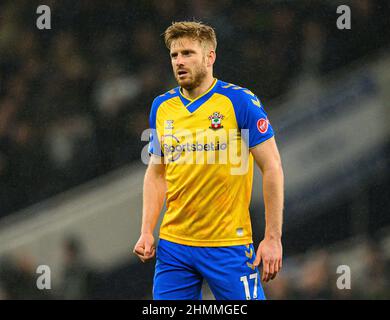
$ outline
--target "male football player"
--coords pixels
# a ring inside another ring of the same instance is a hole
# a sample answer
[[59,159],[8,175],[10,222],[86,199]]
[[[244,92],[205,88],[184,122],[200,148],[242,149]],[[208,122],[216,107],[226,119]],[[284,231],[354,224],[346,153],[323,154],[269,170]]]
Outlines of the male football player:
[[[143,194],[143,217],[140,237],[133,252],[144,262],[153,258],[156,252],[156,262],[153,289],[153,299],[201,299],[202,280],[206,280],[216,299],[265,299],[257,266],[262,263],[262,281],[267,282],[275,277],[282,267],[282,246],[283,178],[283,170],[273,131],[262,104],[255,94],[245,88],[216,79],[213,75],[217,44],[215,32],[211,27],[199,22],[175,22],[164,32],[165,42],[169,50],[173,72],[179,86],[157,97],[153,102],[150,115],[151,140],[149,146],[151,157],[145,176]],[[249,208],[252,188],[254,161],[260,169],[263,179],[263,196],[265,208],[265,232],[256,252],[253,246]],[[160,229],[158,245],[156,249],[153,233],[165,200],[167,208]]]

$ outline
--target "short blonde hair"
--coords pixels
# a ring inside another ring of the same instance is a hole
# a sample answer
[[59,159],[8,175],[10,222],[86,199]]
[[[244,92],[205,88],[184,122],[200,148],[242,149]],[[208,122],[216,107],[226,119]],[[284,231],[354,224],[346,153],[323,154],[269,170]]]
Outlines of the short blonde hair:
[[181,21],[179,22],[173,22],[171,26],[169,26],[163,34],[164,36],[165,43],[168,49],[170,49],[172,41],[180,38],[187,37],[199,41],[202,46],[211,45],[212,49],[216,50],[217,44],[216,35],[215,30],[211,27],[200,22],[194,21]]

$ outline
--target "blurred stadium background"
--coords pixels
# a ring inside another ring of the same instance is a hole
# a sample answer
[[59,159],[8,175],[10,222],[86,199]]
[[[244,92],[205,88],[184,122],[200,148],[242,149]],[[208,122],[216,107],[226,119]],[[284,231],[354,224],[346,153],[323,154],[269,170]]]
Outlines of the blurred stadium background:
[[[139,157],[147,142],[141,140],[142,131],[148,128],[149,108],[154,97],[176,85],[171,73],[168,55],[160,35],[172,21],[195,18],[216,27],[219,44],[215,73],[218,78],[250,88],[263,102],[276,132],[286,175],[286,195],[284,237],[284,268],[278,278],[264,287],[269,299],[390,299],[389,117],[390,97],[390,13],[388,0],[324,1],[237,1],[231,0],[147,1],[45,1],[52,13],[52,29],[40,31],[35,26],[39,1],[0,1],[0,299],[150,299],[154,264],[141,264],[131,252],[140,232],[142,185],[145,166]],[[261,177],[257,171],[252,201],[252,218],[256,245],[262,236],[264,215],[261,193]],[[50,265],[53,289],[40,291],[36,287],[37,265]],[[352,273],[351,290],[338,290],[336,286],[336,268],[340,265],[349,265]],[[350,5],[352,13],[352,30],[338,30],[336,8],[342,4]],[[212,299],[206,286],[204,298]]]

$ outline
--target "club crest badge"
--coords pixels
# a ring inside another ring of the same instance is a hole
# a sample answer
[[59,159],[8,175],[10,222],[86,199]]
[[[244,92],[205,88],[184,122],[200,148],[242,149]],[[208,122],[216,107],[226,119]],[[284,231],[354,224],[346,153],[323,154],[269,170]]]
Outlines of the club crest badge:
[[220,112],[215,112],[210,116],[209,115],[208,119],[211,120],[211,124],[209,128],[212,129],[216,130],[217,129],[223,128],[221,120],[225,118],[224,117]]

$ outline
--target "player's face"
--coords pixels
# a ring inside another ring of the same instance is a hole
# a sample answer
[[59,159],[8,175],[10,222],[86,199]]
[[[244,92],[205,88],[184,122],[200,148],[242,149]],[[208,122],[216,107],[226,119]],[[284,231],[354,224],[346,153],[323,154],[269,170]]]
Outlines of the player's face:
[[180,38],[172,41],[170,51],[171,61],[175,78],[180,86],[188,90],[198,87],[207,74],[207,62],[205,48],[202,47],[199,41],[188,38]]

